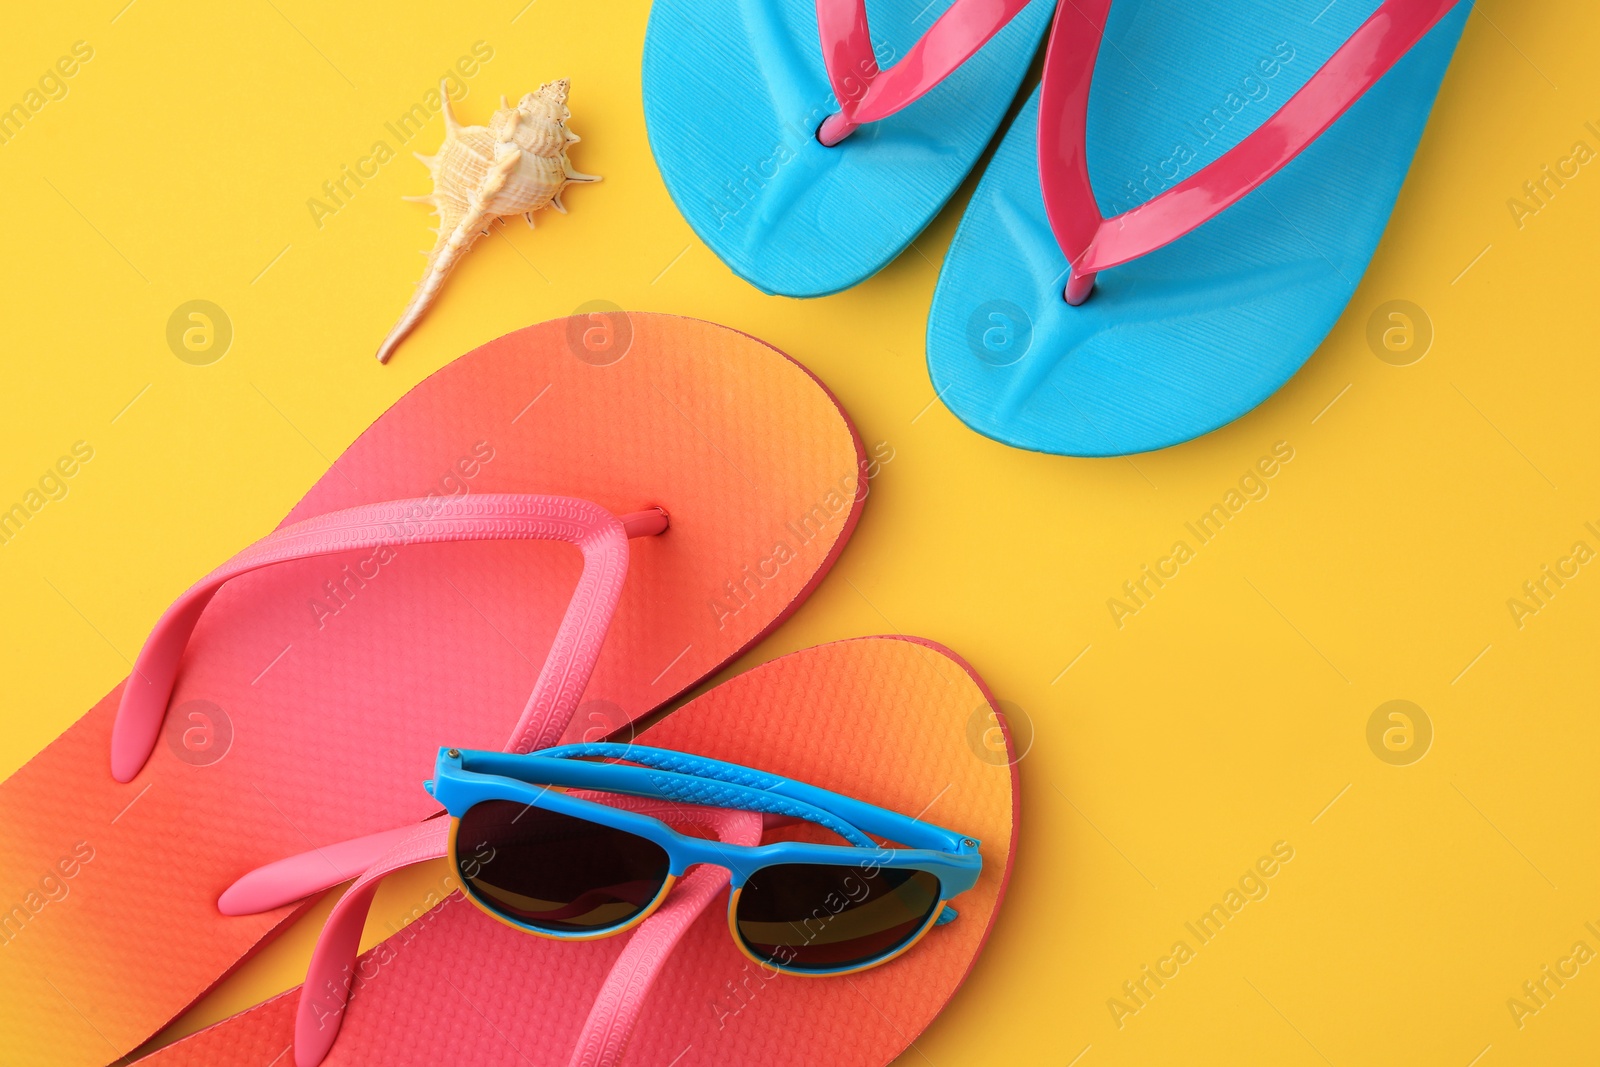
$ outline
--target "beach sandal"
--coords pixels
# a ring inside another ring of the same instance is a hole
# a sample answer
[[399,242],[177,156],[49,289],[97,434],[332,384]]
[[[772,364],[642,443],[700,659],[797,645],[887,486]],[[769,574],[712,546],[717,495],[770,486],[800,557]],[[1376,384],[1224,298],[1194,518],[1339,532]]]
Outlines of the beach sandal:
[[935,391],[952,412],[976,431],[1019,448],[1079,456],[1125,455],[1184,442],[1237,419],[1278,390],[1312,354],[1344,311],[1382,235],[1472,5],[1451,0],[1250,0],[1080,0],[1061,6],[1048,47],[1042,84],[1003,140],[965,212],[942,269],[929,316],[926,350]]
[[342,454],[278,528],[194,585],[157,622],[129,677],[0,787],[0,986],[0,1057],[9,1065],[101,1065],[127,1054],[190,1005],[300,908],[234,918],[219,910],[219,896],[246,871],[315,847],[327,885],[356,876],[437,805],[415,786],[431,769],[440,737],[471,747],[520,751],[610,736],[718,670],[792,613],[841,552],[867,493],[867,464],[854,431],[830,394],[801,366],[744,333],[667,315],[613,313],[544,323],[498,339],[451,363],[404,395]]
[[[963,981],[992,927],[1010,870],[1017,826],[1014,751],[991,696],[966,664],[939,646],[914,639],[879,637],[844,641],[788,655],[733,678],[672,713],[629,745],[578,745],[525,757],[444,750],[428,787],[452,815],[415,828],[341,897],[314,951],[307,984],[187,1037],[139,1061],[147,1067],[312,1065],[473,1063],[475,1067],[643,1064],[880,1067],[909,1047]],[[378,879],[411,863],[451,855],[448,898],[358,959],[356,944]],[[974,746],[973,722],[994,735]]]
[[869,32],[865,0],[743,0],[713,13],[696,0],[655,0],[651,9],[643,56],[643,97],[649,141],[668,191],[695,233],[737,274],[766,293],[809,298],[851,287],[886,266],[922,231],[969,173],[1010,107],[1047,26],[1052,5],[1042,0],[875,0]]

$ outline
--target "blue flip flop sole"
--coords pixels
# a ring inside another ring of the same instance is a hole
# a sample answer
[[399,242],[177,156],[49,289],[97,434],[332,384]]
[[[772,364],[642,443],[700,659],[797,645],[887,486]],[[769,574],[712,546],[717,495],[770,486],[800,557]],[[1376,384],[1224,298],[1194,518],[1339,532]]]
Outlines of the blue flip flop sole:
[[[944,263],[930,312],[926,348],[935,391],[952,412],[978,432],[1023,449],[1079,456],[1119,455],[1152,450],[1191,439],[1239,418],[1267,399],[1303,365],[1338,320],[1369,263],[1397,197],[1472,5],[1463,1],[1303,154],[1228,210],[1172,244],[1098,276],[1095,292],[1083,306],[1069,307],[1060,296],[1069,268],[1048,224],[1037,171],[1037,91],[1013,124],[973,195]],[[1234,145],[1294,93],[1378,6],[1378,0],[1117,0],[1112,7],[1089,100],[1088,153],[1092,181],[1102,214],[1121,213],[1191,175]]]
[[[815,138],[817,127],[837,108],[822,60],[814,0],[738,0],[710,7],[701,0],[654,0],[649,20],[643,58],[643,96],[649,142],[668,190],[694,231],[734,272],[765,292],[800,297],[821,296],[850,287],[877,272],[904,250],[958,188],[997,129],[1016,94],[1053,11],[1047,0],[1034,0],[976,54],[921,99],[886,119],[863,127],[835,148],[823,147]],[[885,68],[902,56],[948,5],[948,0],[878,0],[869,6],[877,62]]]

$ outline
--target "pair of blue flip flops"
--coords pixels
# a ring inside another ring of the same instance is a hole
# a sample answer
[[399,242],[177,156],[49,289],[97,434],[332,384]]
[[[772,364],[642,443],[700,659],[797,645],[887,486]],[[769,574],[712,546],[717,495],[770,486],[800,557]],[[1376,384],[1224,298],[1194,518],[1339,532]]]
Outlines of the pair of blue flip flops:
[[[838,291],[868,278],[902,252],[959,187],[999,128],[1055,15],[1047,70],[1087,34],[1099,37],[1080,76],[1087,87],[1077,160],[1104,225],[1097,242],[1116,245],[1158,213],[1193,217],[1129,259],[1076,247],[1070,262],[1059,234],[1073,225],[1043,191],[1062,158],[1036,90],[1010,126],[968,205],[941,271],[929,315],[926,352],[936,393],[960,419],[986,436],[1026,449],[1081,456],[1133,454],[1189,440],[1238,418],[1268,398],[1310,357],[1347,305],[1385,227],[1471,4],[1417,0],[1061,0],[1059,13],[1048,0],[873,0],[868,24],[866,0],[734,0],[713,15],[699,0],[654,0],[644,53],[644,103],[651,145],[673,200],[702,239],[737,273],[765,292],[808,298]],[[892,74],[910,100],[826,146],[817,134],[832,115],[878,106]],[[1369,80],[1319,129],[1304,129],[1314,100],[1365,76]],[[1062,296],[1070,276],[1096,256],[1103,260],[1088,299],[1075,307]],[[1231,199],[1218,196],[1219,174],[1256,166],[1261,174]],[[1398,50],[1384,37],[1408,19],[1419,30]],[[963,50],[956,25],[986,26]]]

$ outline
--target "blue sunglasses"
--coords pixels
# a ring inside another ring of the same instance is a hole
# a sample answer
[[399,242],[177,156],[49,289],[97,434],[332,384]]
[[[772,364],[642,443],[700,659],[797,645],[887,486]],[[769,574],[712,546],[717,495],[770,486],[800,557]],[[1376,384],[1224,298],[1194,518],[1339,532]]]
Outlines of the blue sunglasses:
[[[607,937],[631,929],[662,905],[676,880],[697,863],[722,867],[730,875],[729,928],[740,950],[759,964],[795,975],[843,975],[884,963],[904,953],[931,929],[957,918],[946,902],[976,885],[982,867],[978,841],[893,811],[762,771],[679,752],[632,745],[595,743],[563,746],[530,754],[442,749],[428,790],[452,816],[449,854],[471,901],[494,917],[533,934],[570,941]],[[792,841],[747,845],[682,833],[653,815],[710,808],[805,820],[840,836],[846,846]],[[568,792],[575,789],[613,795],[617,803],[604,803]]]

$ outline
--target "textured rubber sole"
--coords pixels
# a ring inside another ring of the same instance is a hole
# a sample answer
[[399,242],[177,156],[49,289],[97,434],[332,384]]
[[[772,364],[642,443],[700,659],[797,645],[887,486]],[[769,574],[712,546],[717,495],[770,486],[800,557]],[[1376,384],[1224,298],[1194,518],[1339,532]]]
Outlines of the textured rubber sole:
[[[1012,103],[1052,13],[1053,5],[1036,0],[945,81],[896,115],[863,127],[835,148],[823,147],[814,134],[836,106],[822,59],[814,0],[746,0],[718,9],[714,20],[699,0],[654,0],[642,59],[644,104],[650,145],[670,194],[696,233],[734,272],[764,292],[800,297],[825,295],[857,284],[887,265],[923,230],[968,174]],[[949,5],[947,0],[878,0],[870,8],[878,65],[892,66]]]
[[[0,1027],[7,1064],[101,1065],[128,1053],[177,1015],[292,914],[289,908],[243,919],[220,916],[214,901],[237,876],[275,858],[419,819],[437,808],[420,789],[441,742],[499,749],[520,714],[580,569],[575,548],[547,543],[473,542],[325,556],[270,568],[231,581],[208,607],[192,637],[156,752],[134,781],[119,786],[109,772],[109,735],[121,685],[0,787],[0,898],[10,910],[0,917]],[[375,501],[439,494],[514,492],[583,496],[620,514],[660,504],[671,516],[667,533],[634,541],[620,606],[568,739],[598,738],[668,701],[736,657],[792,610],[838,556],[865,500],[864,452],[832,396],[802,367],[748,335],[691,319],[639,313],[609,324],[629,337],[621,359],[599,363],[581,341],[589,320],[557,320],[505,336],[457,360],[412,389],[354,442],[284,521]]]
[[[1044,452],[1088,456],[1137,453],[1192,439],[1240,417],[1267,399],[1303,365],[1341,316],[1382,235],[1471,6],[1463,2],[1302,155],[1230,209],[1169,246],[1099,275],[1095,291],[1083,306],[1068,306],[1060,296],[1069,268],[1046,219],[1037,169],[1038,93],[1015,120],[975,192],[947,255],[930,310],[926,347],[933,384],[946,405],[972,429],[1010,445]],[[1244,4],[1182,0],[1120,0],[1112,6],[1090,98],[1088,160],[1102,214],[1121,213],[1180,181],[1234,145],[1290,96],[1377,6],[1378,0],[1327,5],[1326,0],[1256,0]]]

